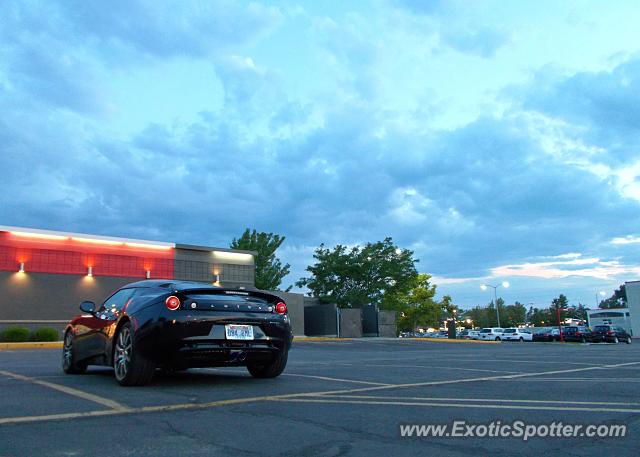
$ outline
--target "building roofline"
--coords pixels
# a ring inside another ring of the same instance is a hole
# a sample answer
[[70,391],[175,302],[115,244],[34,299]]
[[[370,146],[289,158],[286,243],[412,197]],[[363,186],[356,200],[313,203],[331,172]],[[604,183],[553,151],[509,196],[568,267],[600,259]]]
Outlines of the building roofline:
[[234,253],[247,254],[257,256],[257,251],[247,250],[243,250],[227,248],[221,248],[205,246],[185,244],[178,243],[174,245],[176,249],[190,250],[203,251],[213,251]]
[[66,238],[72,240],[85,241],[121,243],[125,245],[132,245],[140,247],[153,247],[167,249],[176,249],[193,250],[211,252],[221,252],[243,254],[251,255],[256,257],[257,251],[243,250],[184,244],[178,244],[171,242],[108,236],[81,233],[50,230],[24,227],[0,225],[0,232],[7,232],[28,237],[28,236],[39,237],[55,237],[62,241]]
[[165,248],[175,248],[175,243],[159,241],[119,237],[108,236],[71,232],[67,232],[32,228],[0,225],[0,232],[8,232],[26,236],[36,236],[40,235],[45,236],[61,237],[79,240],[104,241],[111,242],[148,245]]

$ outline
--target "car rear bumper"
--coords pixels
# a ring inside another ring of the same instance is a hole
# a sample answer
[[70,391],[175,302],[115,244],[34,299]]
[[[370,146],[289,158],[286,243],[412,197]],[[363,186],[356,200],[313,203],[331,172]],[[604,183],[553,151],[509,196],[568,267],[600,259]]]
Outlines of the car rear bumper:
[[614,342],[616,337],[615,336],[601,335],[592,335],[589,339],[590,342],[595,342],[593,343],[602,342]]
[[[144,355],[158,364],[185,367],[228,366],[240,366],[249,363],[266,363],[273,359],[278,352],[289,349],[293,338],[288,317],[269,313],[199,312],[176,311],[150,322],[142,323],[136,334],[136,344]],[[226,338],[225,324],[238,324],[251,325],[253,332],[253,340],[232,340]]]

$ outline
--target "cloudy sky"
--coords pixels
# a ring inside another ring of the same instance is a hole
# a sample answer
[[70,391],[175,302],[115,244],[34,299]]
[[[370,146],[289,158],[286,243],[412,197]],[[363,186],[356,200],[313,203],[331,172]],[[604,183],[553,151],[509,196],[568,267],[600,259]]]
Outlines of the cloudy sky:
[[449,293],[462,307],[486,303],[493,295],[478,286],[510,280],[511,288],[499,291],[508,302],[543,305],[562,292],[574,303],[594,304],[598,290],[610,294],[623,280],[640,280],[640,9],[635,1],[393,1],[277,2],[177,1],[4,1],[0,8],[0,224],[219,246],[226,246],[248,226],[288,237],[279,255],[293,266],[285,286],[302,276],[316,245],[358,244],[391,236],[401,246],[414,250],[421,271],[432,274],[441,294]]

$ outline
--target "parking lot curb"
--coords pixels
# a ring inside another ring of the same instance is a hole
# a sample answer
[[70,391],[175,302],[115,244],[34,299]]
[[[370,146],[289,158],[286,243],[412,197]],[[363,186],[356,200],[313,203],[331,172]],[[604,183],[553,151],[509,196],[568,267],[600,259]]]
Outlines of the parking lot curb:
[[353,338],[349,338],[327,337],[308,337],[294,336],[294,342],[304,342],[306,341],[311,342],[315,342],[328,341],[326,342],[335,341],[351,341],[352,339]]
[[62,348],[62,341],[58,341],[56,342],[31,342],[9,343],[0,343],[0,350],[31,349],[57,349]]
[[417,341],[434,342],[457,343],[466,343],[487,344],[501,344],[501,341],[494,341],[472,340],[455,339],[441,338],[402,338],[399,340],[408,340]]

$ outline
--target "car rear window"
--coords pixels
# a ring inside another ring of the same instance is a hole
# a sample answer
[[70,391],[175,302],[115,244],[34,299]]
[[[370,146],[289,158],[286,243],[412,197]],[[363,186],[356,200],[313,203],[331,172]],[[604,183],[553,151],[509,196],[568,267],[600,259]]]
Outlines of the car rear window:
[[516,329],[508,328],[510,329],[506,329],[502,332],[505,333],[515,333],[516,331]]
[[603,325],[599,325],[601,326],[596,326],[594,327],[594,331],[599,332],[605,332],[609,330],[609,326]]
[[486,329],[483,329],[479,332],[482,333],[491,333],[492,331],[492,329],[488,328],[484,328]]

